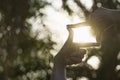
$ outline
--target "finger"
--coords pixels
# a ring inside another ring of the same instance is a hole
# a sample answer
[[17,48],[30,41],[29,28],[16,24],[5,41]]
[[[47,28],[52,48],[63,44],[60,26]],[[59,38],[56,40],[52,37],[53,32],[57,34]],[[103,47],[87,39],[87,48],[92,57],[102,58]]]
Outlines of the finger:
[[68,42],[69,40],[69,42],[73,42],[73,34],[74,36],[73,31],[71,28],[67,28],[69,32]]
[[84,56],[86,54],[86,50],[84,49],[81,49],[77,50],[72,54],[69,56],[77,56],[75,57]]

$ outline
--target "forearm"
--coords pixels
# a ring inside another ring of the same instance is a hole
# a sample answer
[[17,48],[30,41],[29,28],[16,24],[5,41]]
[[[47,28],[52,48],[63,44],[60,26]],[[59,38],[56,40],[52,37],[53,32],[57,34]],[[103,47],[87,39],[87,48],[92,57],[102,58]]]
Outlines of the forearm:
[[64,62],[65,62],[63,58],[59,56],[61,56],[61,54],[59,54],[60,53],[62,53],[62,51],[61,51],[55,56],[54,61],[54,65],[52,71],[51,80],[66,80],[66,69],[65,71],[66,66]]
[[66,73],[65,66],[64,66],[60,64],[55,63],[53,69],[51,77],[51,80],[66,80]]
[[52,70],[51,80],[66,80],[66,68],[65,70],[66,66],[66,65],[70,65],[80,63],[81,62],[83,57],[85,56],[83,55],[87,52],[85,51],[87,50],[79,49],[79,47],[74,44],[73,45],[72,38],[72,34],[71,34],[66,42],[62,48],[59,52],[54,58],[54,66]]

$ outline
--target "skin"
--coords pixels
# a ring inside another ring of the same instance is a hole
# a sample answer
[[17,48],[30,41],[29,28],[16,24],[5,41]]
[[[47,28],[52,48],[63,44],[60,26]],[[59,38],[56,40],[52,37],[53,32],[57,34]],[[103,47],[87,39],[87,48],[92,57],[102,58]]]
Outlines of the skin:
[[[65,69],[67,65],[77,64],[78,63],[82,62],[82,59],[86,53],[86,50],[84,49],[80,49],[80,47],[79,47],[72,42],[73,37],[73,33],[71,29],[68,28],[69,34],[67,41],[65,43],[62,48],[55,57],[54,60],[54,65],[51,77],[51,80],[66,80],[66,69]],[[100,29],[100,31],[105,31],[103,30],[107,28],[108,27],[110,26],[108,25],[116,24],[120,25],[120,18],[117,16],[120,16],[120,11],[118,10],[111,10],[103,8],[100,8],[98,9],[90,15],[90,16],[87,22],[89,22],[89,24],[95,27],[97,26],[98,29]],[[111,16],[114,15],[116,16]]]
[[66,65],[70,65],[75,64],[82,62],[82,57],[83,59],[85,52],[86,54],[86,50],[82,49],[81,49],[76,45],[72,42],[73,36],[72,30],[70,29],[68,29],[70,33],[68,38],[66,42],[62,48],[55,57],[54,59],[54,63],[53,72],[51,78],[51,80],[66,80],[66,70],[65,69]]
[[89,25],[91,25],[93,29],[94,33],[95,31],[97,41],[100,42],[98,41],[102,41],[102,37],[107,37],[103,34],[106,32],[111,29],[114,30],[115,28],[118,32],[119,35],[120,30],[120,26],[119,28],[120,22],[120,10],[109,9],[101,7],[102,8],[99,8],[92,13],[90,15],[87,21]]

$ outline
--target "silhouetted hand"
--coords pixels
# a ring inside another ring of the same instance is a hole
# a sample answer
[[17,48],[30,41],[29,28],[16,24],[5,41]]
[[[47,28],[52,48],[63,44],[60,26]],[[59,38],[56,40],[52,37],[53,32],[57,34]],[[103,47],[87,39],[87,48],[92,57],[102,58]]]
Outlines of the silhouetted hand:
[[69,36],[67,40],[62,48],[59,52],[55,57],[54,59],[56,64],[57,63],[58,63],[65,66],[67,65],[76,64],[81,62],[83,57],[85,56],[83,55],[87,52],[86,51],[85,49],[80,49],[80,47],[79,47],[73,43],[73,33],[71,29],[69,28],[68,27],[69,35]]

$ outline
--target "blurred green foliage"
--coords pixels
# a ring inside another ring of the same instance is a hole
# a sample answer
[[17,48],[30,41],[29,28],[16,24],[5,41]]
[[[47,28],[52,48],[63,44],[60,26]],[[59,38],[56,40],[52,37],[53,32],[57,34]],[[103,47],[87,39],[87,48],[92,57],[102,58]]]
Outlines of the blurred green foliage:
[[[44,39],[40,40],[36,39],[37,34],[33,37],[31,37],[30,32],[31,32],[32,24],[28,23],[27,20],[28,19],[32,17],[40,17],[41,21],[40,23],[45,30],[48,30],[43,22],[43,18],[45,14],[40,11],[42,9],[47,5],[52,6],[48,1],[49,0],[0,0],[0,80],[49,80],[50,78],[51,68],[53,56],[50,53],[51,50],[54,49],[53,47],[56,43],[51,40],[51,36],[49,35]],[[69,67],[68,70],[68,77],[72,77],[75,80],[79,78],[84,76],[88,78],[90,80],[119,80],[120,78],[120,70],[116,69],[117,65],[119,68],[120,64],[120,56],[118,59],[119,48],[120,42],[119,44],[119,39],[114,36],[110,36],[106,35],[107,38],[102,42],[102,46],[101,49],[89,49],[89,54],[86,60],[85,61],[86,63],[81,63],[80,66],[76,67]],[[80,0],[73,0],[77,5],[83,12],[84,13],[84,17],[87,18],[89,14],[99,7],[102,6],[107,8],[114,9],[120,8],[120,1],[118,0],[93,0],[93,5],[91,9],[87,9],[85,5],[80,2]],[[87,63],[87,61],[93,56],[97,56],[100,60],[100,65],[98,69],[96,70],[88,64]],[[62,8],[68,12],[70,14],[74,13],[74,12],[69,6],[67,3],[68,0],[62,0]],[[46,33],[44,32],[40,31],[42,32],[40,33]],[[112,33],[107,33],[110,34]]]
[[[32,24],[28,23],[26,20],[32,17],[36,17],[39,16],[42,20],[43,14],[44,13],[38,13],[40,14],[36,15],[36,12],[40,12],[38,11],[43,8],[47,5],[51,5],[49,3],[43,0],[0,0],[0,80],[34,80],[37,78],[40,80],[45,80],[49,78],[50,70],[50,65],[49,65],[52,59],[52,55],[50,54],[50,50],[53,49],[53,45],[56,44],[56,43],[52,41],[50,35],[47,35],[46,39],[42,39],[40,40],[36,39],[37,34],[33,37],[30,35]],[[42,24],[44,29],[48,32],[47,29],[42,22],[39,24]],[[33,75],[34,74],[35,74],[34,76],[36,76],[34,79]],[[39,73],[37,74],[33,73],[35,72]],[[31,76],[32,78],[29,77]]]

